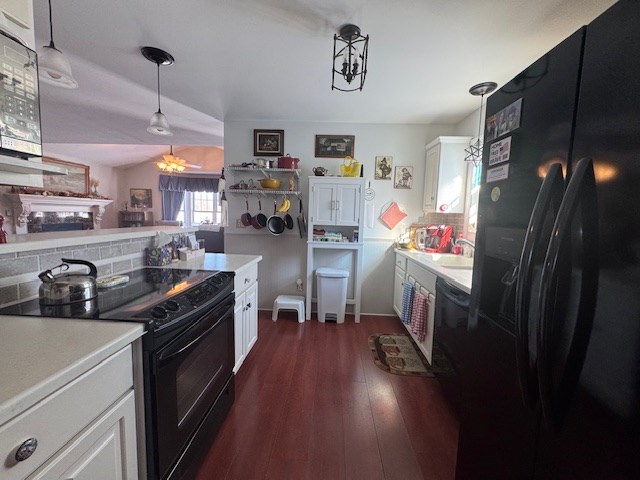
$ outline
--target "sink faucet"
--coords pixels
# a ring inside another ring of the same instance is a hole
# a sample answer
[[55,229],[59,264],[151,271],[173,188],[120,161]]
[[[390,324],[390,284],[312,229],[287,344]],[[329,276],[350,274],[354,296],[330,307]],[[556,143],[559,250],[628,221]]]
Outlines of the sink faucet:
[[[463,246],[463,256],[465,256],[472,257],[475,250],[475,244],[472,242],[464,238],[459,238],[455,240],[454,244]],[[472,252],[468,252],[468,249],[464,248],[464,244],[465,245],[472,248]]]

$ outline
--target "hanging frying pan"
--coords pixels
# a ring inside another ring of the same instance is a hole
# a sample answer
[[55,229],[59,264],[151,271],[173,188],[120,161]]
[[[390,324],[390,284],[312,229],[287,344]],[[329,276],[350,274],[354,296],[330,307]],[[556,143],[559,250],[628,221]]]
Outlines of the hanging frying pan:
[[249,211],[248,201],[248,197],[246,196],[245,195],[246,212],[242,214],[240,219],[242,224],[245,226],[250,226],[252,223],[252,217]]
[[261,229],[267,226],[267,219],[266,215],[262,212],[261,200],[259,198],[258,204],[259,202],[259,213],[252,218],[252,226],[256,229]]
[[[284,219],[285,225],[287,229],[292,230],[294,226],[294,222],[292,216],[288,213],[289,209],[289,207],[285,211],[286,213],[284,217]],[[289,202],[288,206],[291,204]]]
[[285,222],[283,218],[277,215],[277,203],[274,199],[274,214],[268,218],[267,223],[267,227],[270,233],[274,235],[279,235],[283,233],[286,227]]
[[300,238],[304,238],[304,236],[306,232],[306,228],[304,216],[303,209],[302,199],[300,197],[299,202],[299,214],[297,218],[297,222],[299,230]]

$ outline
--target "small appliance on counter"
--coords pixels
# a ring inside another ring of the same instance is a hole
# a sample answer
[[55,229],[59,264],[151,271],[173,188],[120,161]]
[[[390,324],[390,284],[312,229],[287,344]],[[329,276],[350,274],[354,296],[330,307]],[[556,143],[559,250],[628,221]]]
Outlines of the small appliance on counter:
[[449,225],[425,225],[415,229],[415,239],[414,241],[416,249],[433,253],[447,253],[451,251],[453,232],[453,227]]

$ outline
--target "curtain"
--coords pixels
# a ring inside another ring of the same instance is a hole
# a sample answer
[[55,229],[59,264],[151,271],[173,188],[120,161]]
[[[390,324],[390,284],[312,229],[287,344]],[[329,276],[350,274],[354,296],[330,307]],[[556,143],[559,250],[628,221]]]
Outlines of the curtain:
[[160,191],[185,192],[185,191],[196,192],[210,192],[217,193],[218,191],[219,178],[206,176],[192,177],[165,175],[159,175],[159,187]]
[[162,215],[164,220],[176,220],[185,195],[185,191],[178,191],[165,190],[161,191],[162,201]]

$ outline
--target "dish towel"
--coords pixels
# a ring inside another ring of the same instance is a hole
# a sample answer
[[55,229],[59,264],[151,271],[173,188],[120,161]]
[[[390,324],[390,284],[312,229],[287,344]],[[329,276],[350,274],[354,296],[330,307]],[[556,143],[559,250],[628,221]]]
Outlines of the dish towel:
[[403,286],[402,306],[401,317],[401,321],[405,324],[409,324],[411,320],[411,316],[413,300],[414,296],[414,288],[409,282],[405,282]]
[[423,294],[417,291],[414,296],[411,319],[411,330],[417,337],[420,342],[424,341],[426,337],[426,320],[428,312],[427,297]]

